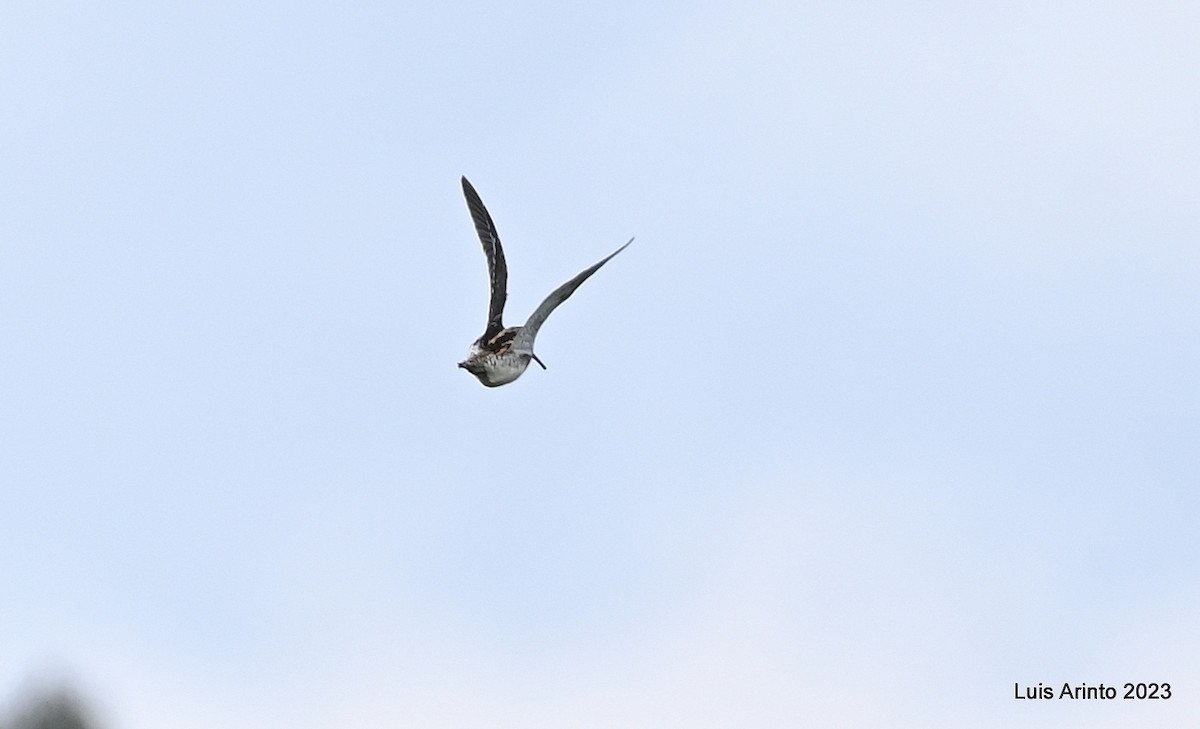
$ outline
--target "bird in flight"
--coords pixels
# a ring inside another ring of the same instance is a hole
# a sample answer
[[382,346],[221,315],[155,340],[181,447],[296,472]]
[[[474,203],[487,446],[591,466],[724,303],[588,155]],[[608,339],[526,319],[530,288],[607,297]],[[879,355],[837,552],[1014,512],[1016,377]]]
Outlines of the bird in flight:
[[490,298],[487,325],[484,333],[471,346],[467,358],[458,363],[458,367],[465,369],[487,387],[497,387],[513,382],[523,374],[532,359],[546,369],[533,350],[534,342],[539,330],[553,310],[569,298],[580,285],[611,259],[632,243],[633,238],[611,254],[583,271],[556,289],[539,305],[522,326],[506,328],[501,321],[506,300],[507,267],[499,236],[491,217],[475,189],[464,176],[462,180],[463,192],[487,259],[490,282]]

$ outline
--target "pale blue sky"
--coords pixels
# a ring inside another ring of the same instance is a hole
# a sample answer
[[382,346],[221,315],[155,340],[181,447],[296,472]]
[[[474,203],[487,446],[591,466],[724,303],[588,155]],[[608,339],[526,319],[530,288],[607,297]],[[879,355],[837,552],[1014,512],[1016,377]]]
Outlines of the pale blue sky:
[[[1200,9],[1187,2],[842,3],[456,3],[9,2],[0,11],[0,704],[43,677],[66,675],[88,696],[108,729],[399,727],[1175,727],[1200,723],[1200,545],[1200,385]],[[457,182],[465,173],[481,192],[505,241],[510,271],[509,323],[519,323],[551,289],[636,234],[637,242],[585,284],[541,330],[537,352],[550,368],[493,391],[455,367],[486,321],[486,267]],[[1171,702],[1015,702],[1012,684],[1171,681]]]

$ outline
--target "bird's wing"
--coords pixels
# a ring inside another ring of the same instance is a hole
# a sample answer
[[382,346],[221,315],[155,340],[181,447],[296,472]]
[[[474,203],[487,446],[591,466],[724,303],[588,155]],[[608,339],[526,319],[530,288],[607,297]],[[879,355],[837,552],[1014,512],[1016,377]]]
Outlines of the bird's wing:
[[506,299],[507,267],[499,236],[493,221],[476,190],[464,175],[462,182],[464,195],[487,259],[490,284],[490,294],[488,320],[484,338],[489,339],[503,328],[502,317]]
[[608,256],[583,271],[553,291],[537,308],[530,316],[523,327],[519,331],[514,339],[512,348],[516,353],[533,355],[533,344],[539,330],[552,311],[571,296],[578,287],[611,259],[621,252],[634,241],[632,239]]

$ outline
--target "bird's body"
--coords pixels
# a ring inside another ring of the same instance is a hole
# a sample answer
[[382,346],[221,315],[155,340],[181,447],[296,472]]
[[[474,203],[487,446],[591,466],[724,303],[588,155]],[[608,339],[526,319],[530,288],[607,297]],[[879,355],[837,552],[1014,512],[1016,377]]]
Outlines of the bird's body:
[[458,365],[467,370],[478,378],[483,385],[490,387],[496,387],[513,382],[523,374],[532,359],[532,355],[522,355],[512,350],[510,343],[520,328],[512,327],[502,330],[489,341],[478,340],[472,344],[467,358]]
[[489,318],[484,334],[471,345],[467,358],[457,364],[479,379],[485,386],[496,387],[511,383],[523,374],[533,359],[545,370],[545,366],[533,351],[534,341],[541,326],[552,311],[564,301],[588,278],[631,243],[633,239],[602,260],[582,272],[550,294],[520,327],[503,327],[502,318],[506,297],[507,273],[506,262],[497,231],[489,213],[471,184],[463,176],[462,184],[465,197],[488,261],[490,285]]

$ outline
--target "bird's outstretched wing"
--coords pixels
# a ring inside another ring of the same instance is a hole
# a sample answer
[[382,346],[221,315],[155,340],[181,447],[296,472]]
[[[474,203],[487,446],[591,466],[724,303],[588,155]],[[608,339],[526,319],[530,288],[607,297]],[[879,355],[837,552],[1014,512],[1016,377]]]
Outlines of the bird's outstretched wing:
[[611,259],[621,252],[633,242],[633,237],[628,242],[608,256],[583,271],[553,291],[537,308],[530,316],[523,327],[519,330],[513,342],[512,349],[518,353],[533,356],[533,344],[539,330],[552,311],[571,296],[578,287]]
[[464,195],[487,259],[490,284],[490,295],[487,327],[483,338],[487,340],[503,329],[502,317],[506,299],[507,267],[499,236],[493,221],[476,190],[464,175],[462,182]]

